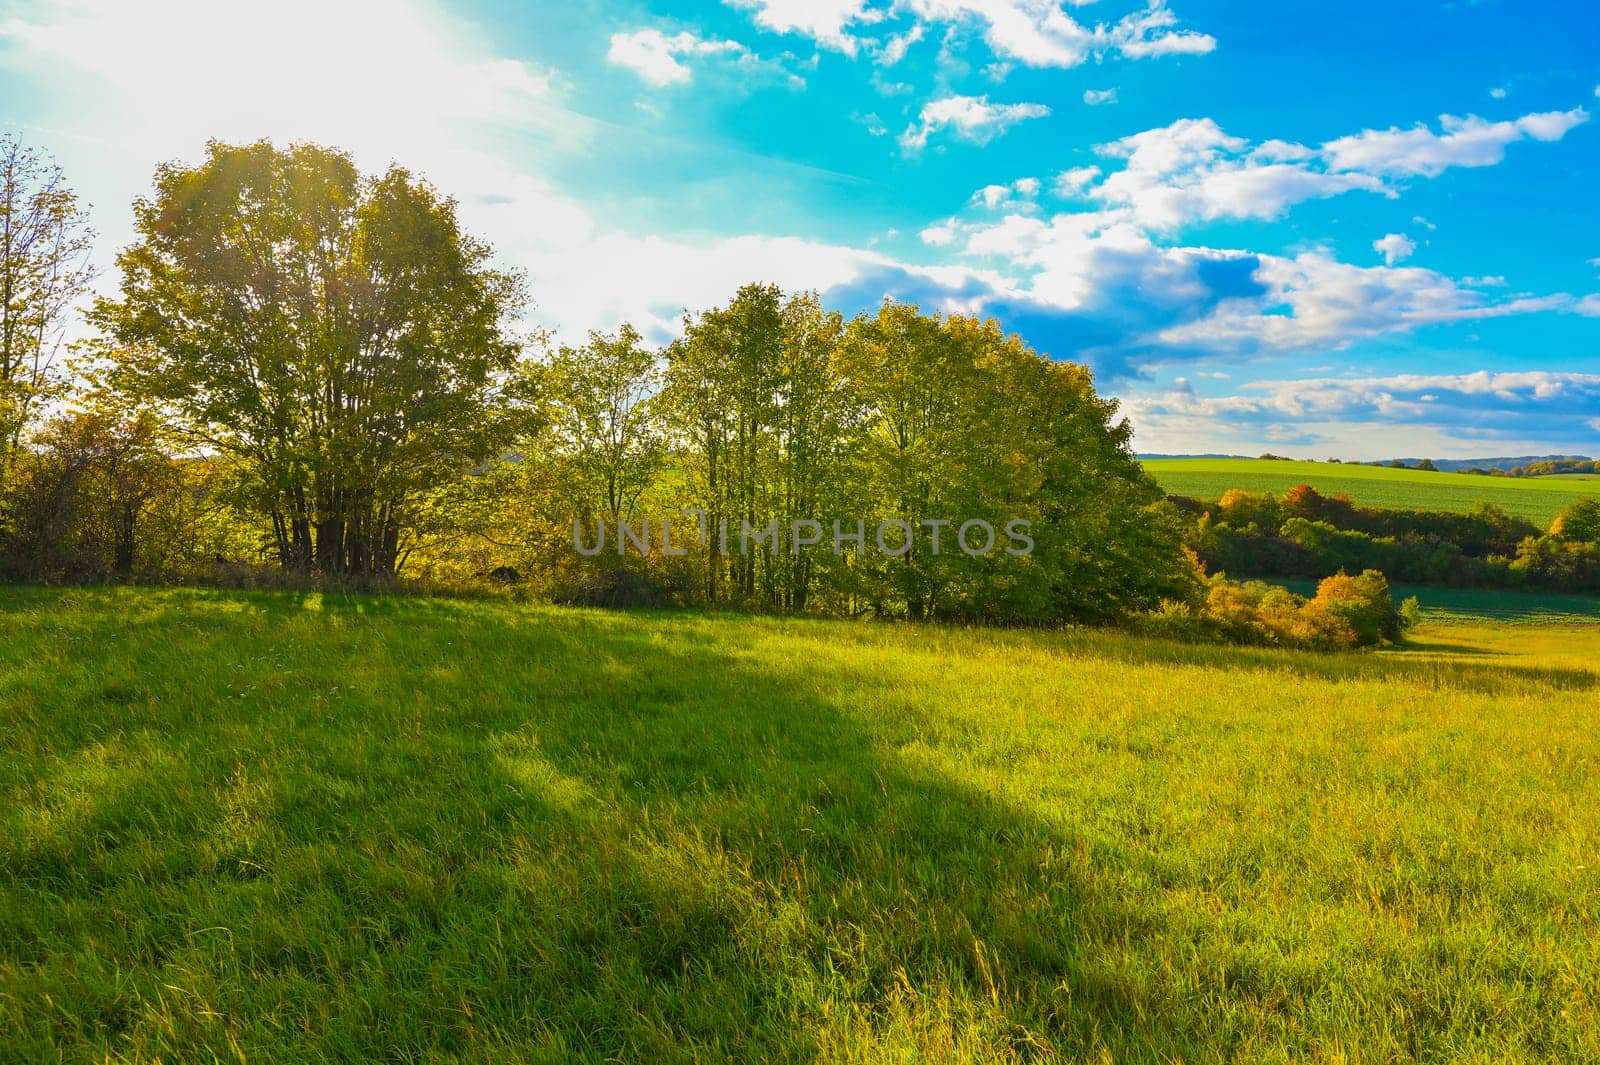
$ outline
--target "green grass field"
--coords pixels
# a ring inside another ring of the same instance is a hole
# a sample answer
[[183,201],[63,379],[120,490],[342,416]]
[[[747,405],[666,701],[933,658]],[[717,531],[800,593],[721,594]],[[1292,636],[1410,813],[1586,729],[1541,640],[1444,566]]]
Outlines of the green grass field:
[[1145,461],[1143,465],[1168,493],[1215,501],[1230,488],[1278,494],[1304,482],[1326,494],[1345,493],[1357,504],[1389,509],[1416,509],[1465,513],[1477,502],[1491,502],[1544,528],[1574,499],[1600,496],[1600,484],[1573,478],[1503,478],[1453,473],[1437,473],[1350,464],[1250,459],[1170,459]]
[[4,590],[0,605],[0,1061],[666,1061],[1571,1062],[1600,1060],[1600,676],[1594,628],[1430,623],[1406,650],[1336,657],[1181,646],[1101,632],[1006,632],[756,618],[604,613],[442,600],[194,592]]

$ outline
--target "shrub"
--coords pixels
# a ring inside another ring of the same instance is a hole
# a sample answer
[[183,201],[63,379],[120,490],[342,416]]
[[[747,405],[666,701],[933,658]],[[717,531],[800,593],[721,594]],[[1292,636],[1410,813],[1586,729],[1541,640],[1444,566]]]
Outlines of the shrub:
[[689,590],[683,586],[675,572],[659,571],[643,565],[611,565],[584,569],[567,578],[555,591],[552,600],[561,605],[598,607],[607,609],[658,608],[685,604],[689,597]]
[[1324,579],[1319,585],[1316,597],[1312,602],[1346,623],[1354,633],[1358,646],[1375,646],[1385,641],[1399,641],[1403,631],[1402,615],[1392,599],[1387,578],[1380,571],[1368,569],[1357,578],[1341,574]]

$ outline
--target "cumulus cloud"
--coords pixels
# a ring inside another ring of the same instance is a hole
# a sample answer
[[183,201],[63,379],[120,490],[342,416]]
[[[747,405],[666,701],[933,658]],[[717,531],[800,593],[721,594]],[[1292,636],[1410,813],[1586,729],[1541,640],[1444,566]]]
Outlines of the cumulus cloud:
[[1410,257],[1416,250],[1416,244],[1404,234],[1391,233],[1373,242],[1373,248],[1383,256],[1387,264],[1392,266]]
[[[1100,178],[1097,168],[1079,167],[1066,172],[1056,186],[1065,195],[1085,195],[1109,206],[1130,209],[1138,225],[1168,233],[1191,223],[1224,219],[1276,220],[1297,203],[1358,191],[1396,198],[1398,177],[1434,176],[1448,165],[1489,165],[1503,158],[1505,145],[1517,139],[1556,140],[1588,116],[1579,110],[1528,115],[1484,133],[1471,123],[1490,126],[1477,120],[1454,120],[1445,124],[1456,131],[1438,137],[1421,128],[1401,134],[1398,141],[1370,131],[1333,141],[1318,148],[1279,139],[1255,144],[1227,133],[1211,118],[1188,118],[1121,138],[1095,149],[1105,161],[1122,161],[1122,167]],[[1412,253],[1396,244],[1391,264]],[[1416,223],[1432,230],[1433,224],[1419,218]]]
[[1334,170],[1403,177],[1410,176],[1435,177],[1450,167],[1478,167],[1496,165],[1503,160],[1507,146],[1525,138],[1546,142],[1560,140],[1567,132],[1588,120],[1588,112],[1581,107],[1563,112],[1533,113],[1511,121],[1489,122],[1475,116],[1460,117],[1448,115],[1440,116],[1441,133],[1435,133],[1422,123],[1408,129],[1369,130],[1324,143],[1320,152]]
[[1248,141],[1227,135],[1212,119],[1182,119],[1170,125],[1138,133],[1098,148],[1104,158],[1125,160],[1125,165],[1091,190],[1092,196],[1106,203],[1131,208],[1142,225],[1167,231],[1193,221],[1226,218],[1276,219],[1293,204],[1357,190],[1390,194],[1382,180],[1373,174],[1332,173],[1314,163],[1308,149],[1286,142],[1269,142],[1252,149]]
[[1216,40],[1206,34],[1176,28],[1179,21],[1163,0],[1153,0],[1146,9],[1125,16],[1112,25],[1085,26],[1070,15],[1054,0],[904,0],[906,6],[921,19],[958,26],[975,25],[994,54],[1002,60],[1038,68],[1072,68],[1092,59],[1114,54],[1132,59],[1183,54],[1204,54],[1216,48]]
[[970,202],[992,211],[1004,208],[1019,210],[1031,210],[1036,206],[1033,202],[1040,192],[1041,184],[1037,178],[1024,178],[1010,184],[993,184],[985,186],[973,194]]
[[1098,106],[1117,102],[1117,90],[1113,88],[1104,90],[1084,90],[1083,100],[1086,105],[1093,106]]
[[901,145],[907,152],[925,148],[931,136],[948,129],[956,138],[977,144],[985,144],[1020,122],[1050,115],[1050,109],[1041,103],[991,103],[986,95],[974,96],[953,95],[931,101],[922,107],[918,121],[909,126],[900,138]]
[[1102,172],[1100,167],[1093,165],[1073,168],[1060,172],[1053,181],[1052,190],[1057,196],[1072,197],[1079,195],[1099,177]]

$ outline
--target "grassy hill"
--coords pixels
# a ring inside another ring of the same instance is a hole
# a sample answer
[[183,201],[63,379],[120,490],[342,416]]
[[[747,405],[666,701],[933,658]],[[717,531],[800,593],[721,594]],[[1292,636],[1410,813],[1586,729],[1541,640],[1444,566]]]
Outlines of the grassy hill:
[[0,1058],[11,1060],[933,1061],[1600,1060],[1600,699],[1593,626],[1525,630],[1485,623],[1437,625],[1402,652],[1337,657],[1195,648],[1097,632],[1029,633],[692,615],[625,615],[437,600],[189,592],[0,591]]
[[1143,464],[1167,492],[1214,501],[1230,488],[1279,494],[1304,482],[1326,494],[1345,493],[1357,504],[1378,507],[1465,512],[1478,502],[1491,502],[1544,528],[1575,498],[1600,496],[1600,487],[1591,482],[1560,478],[1504,478],[1455,473],[1436,473],[1407,469],[1300,461],[1201,458],[1146,460]]

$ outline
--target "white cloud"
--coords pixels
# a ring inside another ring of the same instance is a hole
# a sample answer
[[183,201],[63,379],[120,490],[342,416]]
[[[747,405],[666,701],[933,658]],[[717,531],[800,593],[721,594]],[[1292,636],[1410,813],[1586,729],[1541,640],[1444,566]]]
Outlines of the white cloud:
[[875,137],[880,137],[888,134],[889,130],[878,115],[874,112],[861,113],[857,112],[850,116],[851,120],[864,127],[869,134]]
[[776,78],[795,88],[803,86],[805,80],[776,61],[763,59],[738,42],[730,40],[706,40],[685,31],[671,36],[654,29],[613,34],[607,58],[611,64],[634,70],[645,82],[657,87],[686,84],[692,79],[692,68],[682,60],[692,57],[719,58],[732,63],[735,69],[752,78]]
[[926,244],[933,247],[946,247],[955,243],[958,238],[958,232],[954,225],[948,223],[944,223],[924,228],[919,235],[921,240]]
[[824,46],[854,56],[878,42],[860,36],[858,31],[891,15],[910,14],[915,20],[910,30],[889,39],[875,53],[879,61],[891,65],[903,57],[906,47],[920,40],[927,26],[942,25],[952,32],[974,27],[997,59],[990,72],[1002,77],[1012,64],[1036,68],[1069,68],[1114,54],[1131,59],[1210,52],[1217,46],[1214,37],[1178,27],[1178,20],[1162,0],[1149,0],[1145,7],[1109,25],[1086,26],[1068,14],[1060,0],[895,0],[875,5],[867,0],[724,0],[732,6],[753,10],[758,24],[778,32],[796,32],[812,37]]
[[1494,87],[1489,90],[1489,95],[1494,99],[1505,99],[1508,94],[1508,90],[1503,87]]
[[1265,293],[1252,298],[1225,300],[1211,315],[1159,333],[1160,341],[1172,346],[1248,352],[1257,350],[1304,351],[1320,347],[1341,348],[1366,337],[1409,332],[1423,326],[1562,309],[1572,303],[1570,296],[1524,297],[1498,303],[1486,302],[1482,294],[1463,287],[1444,275],[1413,267],[1360,267],[1336,261],[1320,251],[1289,258],[1263,255],[1254,277]]
[[1600,294],[1592,294],[1584,297],[1573,307],[1576,312],[1587,317],[1600,317]]
[[1089,193],[1105,203],[1130,207],[1141,225],[1167,231],[1192,221],[1225,218],[1276,218],[1295,203],[1356,190],[1383,193],[1388,191],[1380,178],[1362,174],[1336,174],[1313,168],[1309,161],[1281,162],[1283,158],[1305,158],[1303,148],[1284,142],[1272,142],[1251,153],[1248,141],[1225,134],[1212,119],[1182,119],[1173,124],[1126,137],[1098,148],[1102,157],[1126,159],[1124,168],[1108,176]]
[[1050,115],[1050,109],[1045,105],[1034,103],[992,104],[986,95],[976,97],[954,95],[931,101],[923,106],[918,121],[907,128],[900,138],[901,146],[909,152],[924,148],[933,134],[949,129],[958,138],[976,144],[985,144],[1020,122]]
[[868,0],[724,0],[732,6],[754,10],[756,23],[777,33],[798,33],[813,38],[820,44],[854,57],[859,49],[859,41],[849,30],[855,24],[870,24],[882,18],[882,12],[868,11]]
[[1033,202],[1040,192],[1041,184],[1037,178],[1023,178],[1009,185],[1001,184],[993,184],[983,187],[973,194],[970,202],[975,205],[980,205],[992,211],[1005,207],[1013,209],[1031,210],[1036,206]]
[[1383,256],[1387,265],[1392,266],[1411,257],[1418,246],[1404,234],[1391,233],[1373,242],[1373,248]]
[[1177,19],[1161,0],[1152,0],[1150,8],[1146,12],[1126,17],[1106,35],[1113,47],[1125,57],[1133,59],[1173,55],[1203,55],[1215,50],[1216,40],[1209,35],[1188,30],[1172,30],[1177,24]]
[[1561,139],[1567,132],[1588,120],[1588,113],[1581,107],[1568,111],[1530,114],[1513,121],[1489,122],[1475,116],[1440,116],[1441,134],[1436,134],[1421,123],[1409,129],[1369,130],[1323,144],[1322,153],[1333,169],[1389,176],[1436,176],[1451,167],[1480,167],[1501,163],[1508,145],[1525,138],[1548,142]]
[[1496,275],[1487,275],[1483,276],[1466,276],[1461,279],[1463,285],[1478,288],[1486,287],[1491,288],[1502,288],[1507,286],[1508,282],[1504,276]]
[[[1410,131],[1367,132],[1329,142],[1320,149],[1274,139],[1256,145],[1226,133],[1210,118],[1190,118],[1128,136],[1096,148],[1103,159],[1124,161],[1123,167],[1096,181],[1098,171],[1079,166],[1058,180],[1057,191],[1066,196],[1086,195],[1110,207],[1130,208],[1134,222],[1148,229],[1169,232],[1194,222],[1224,219],[1276,219],[1298,203],[1359,190],[1396,198],[1395,178],[1435,174],[1448,165],[1488,165],[1503,158],[1505,144],[1517,139],[1556,140],[1588,116],[1581,110],[1527,115],[1513,122],[1490,124],[1474,119],[1445,121],[1447,132],[1439,137],[1420,127]],[[1391,264],[1411,253],[1396,246]],[[1432,231],[1434,224],[1419,216],[1412,221]]]
[[1117,102],[1117,90],[1113,88],[1105,90],[1084,90],[1083,100],[1086,105],[1095,106]]
[[910,47],[921,41],[925,32],[924,24],[918,23],[905,32],[890,37],[874,60],[881,66],[894,66],[904,59]]
[[607,58],[610,63],[632,69],[648,83],[657,86],[688,83],[692,76],[691,68],[679,61],[681,57],[727,53],[737,54],[745,51],[742,45],[732,41],[707,41],[687,32],[669,36],[653,29],[613,34]]
[[1101,167],[1091,165],[1073,168],[1060,172],[1055,179],[1051,190],[1057,195],[1064,197],[1074,197],[1079,195],[1102,174]]

